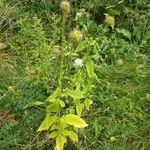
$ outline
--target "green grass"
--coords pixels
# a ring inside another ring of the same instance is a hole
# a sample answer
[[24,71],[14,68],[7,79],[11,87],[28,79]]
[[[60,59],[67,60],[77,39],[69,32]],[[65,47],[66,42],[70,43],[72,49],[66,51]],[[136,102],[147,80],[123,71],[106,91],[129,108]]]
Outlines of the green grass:
[[[149,115],[150,101],[150,64],[149,60],[150,42],[150,15],[149,11],[150,9],[149,0],[127,0],[125,3],[118,0],[108,2],[104,0],[101,3],[101,8],[105,8],[108,14],[115,16],[115,28],[112,29],[103,23],[98,24],[95,19],[92,9],[97,8],[91,0],[72,0],[72,12],[68,15],[67,24],[65,30],[65,38],[64,45],[61,45],[62,40],[60,35],[62,31],[61,20],[61,12],[59,8],[60,1],[55,2],[46,0],[34,1],[24,0],[14,1],[6,0],[0,1],[0,81],[0,140],[1,150],[37,150],[43,149],[45,150],[54,148],[54,141],[45,138],[45,132],[40,133],[36,132],[44,116],[42,107],[32,107],[24,110],[24,107],[36,101],[44,101],[54,90],[58,84],[57,80],[58,78],[60,56],[53,48],[59,46],[67,52],[74,50],[75,48],[68,39],[68,33],[76,27],[80,28],[85,33],[84,42],[77,46],[78,52],[78,56],[81,58],[87,55],[91,56],[94,61],[96,74],[98,79],[93,81],[94,88],[89,95],[93,102],[89,112],[84,111],[84,117],[89,126],[79,130],[79,143],[74,143],[70,141],[65,145],[65,149],[72,150],[149,150],[150,144],[150,135],[149,131],[150,127]],[[73,60],[77,57],[72,53],[67,53],[64,63],[66,76],[64,80],[64,86],[67,86],[68,79],[74,73],[73,66]],[[84,16],[76,22],[75,18],[76,12],[83,8],[85,9]],[[117,64],[117,59],[122,59],[123,63],[121,66]],[[115,29],[125,29],[124,33],[118,33]],[[95,5],[99,5],[99,1],[95,1]],[[101,16],[102,12],[98,11],[99,14],[94,14]],[[128,32],[131,36],[131,38],[125,34]]]

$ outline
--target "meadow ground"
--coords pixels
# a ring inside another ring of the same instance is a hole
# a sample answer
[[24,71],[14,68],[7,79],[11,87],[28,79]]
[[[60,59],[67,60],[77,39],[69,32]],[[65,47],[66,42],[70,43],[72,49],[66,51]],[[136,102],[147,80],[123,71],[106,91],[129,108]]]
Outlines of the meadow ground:
[[47,149],[66,150],[150,150],[150,144],[150,63],[149,59],[150,49],[150,4],[149,0],[100,0],[73,0],[63,1],[59,0],[55,1],[51,0],[1,0],[0,3],[0,150],[49,150]]

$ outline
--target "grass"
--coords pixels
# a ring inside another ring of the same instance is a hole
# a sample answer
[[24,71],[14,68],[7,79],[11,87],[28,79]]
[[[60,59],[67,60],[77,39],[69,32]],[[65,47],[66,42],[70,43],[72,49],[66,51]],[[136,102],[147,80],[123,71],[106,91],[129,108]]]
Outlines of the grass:
[[[61,12],[59,5],[60,1],[49,1],[45,0],[41,1],[17,1],[3,0],[0,3],[0,67],[0,144],[2,150],[53,149],[54,147],[54,141],[50,140],[45,137],[45,132],[40,133],[36,132],[44,116],[43,111],[43,107],[32,107],[24,109],[25,106],[30,105],[37,100],[43,102],[54,90],[58,84],[60,52],[63,48],[65,52],[64,66],[65,70],[63,81],[64,88],[74,73],[73,64],[73,60],[78,57],[83,59],[85,55],[90,56],[94,62],[97,80],[92,81],[93,85],[93,89],[88,95],[94,101],[89,111],[84,111],[84,117],[89,126],[84,129],[79,129],[79,143],[74,143],[70,141],[65,145],[65,150],[144,150],[148,150],[150,146],[150,135],[149,130],[150,126],[149,115],[150,86],[149,55],[150,39],[149,14],[150,6],[147,0],[136,1],[132,0],[124,2],[117,0],[107,2],[103,0],[99,7],[99,1],[71,0],[72,10],[68,16],[64,32],[64,43],[61,45],[62,40],[60,35],[62,31],[61,20]],[[77,27],[84,32],[84,41],[77,45],[73,45],[68,38],[68,33]],[[103,19],[101,23],[97,23],[97,17],[103,17],[101,10],[107,11],[106,13],[115,17],[115,28],[113,29],[105,24]],[[76,12],[80,12],[84,8],[83,16],[77,20],[75,18]],[[122,33],[118,33],[116,29],[124,29]],[[117,59],[121,59],[122,63],[117,63]],[[99,11],[93,11],[96,7]],[[91,84],[91,80],[87,84]]]

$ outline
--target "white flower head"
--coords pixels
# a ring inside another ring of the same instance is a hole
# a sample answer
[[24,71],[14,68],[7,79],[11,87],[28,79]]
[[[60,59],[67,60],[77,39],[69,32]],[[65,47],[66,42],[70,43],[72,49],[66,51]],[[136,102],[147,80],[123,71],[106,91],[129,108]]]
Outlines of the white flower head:
[[75,20],[76,19],[77,20],[81,19],[81,18],[84,14],[85,13],[85,9],[80,9],[76,14]]
[[77,58],[76,60],[75,58],[74,65],[76,68],[80,68],[83,67],[83,60],[79,58]]

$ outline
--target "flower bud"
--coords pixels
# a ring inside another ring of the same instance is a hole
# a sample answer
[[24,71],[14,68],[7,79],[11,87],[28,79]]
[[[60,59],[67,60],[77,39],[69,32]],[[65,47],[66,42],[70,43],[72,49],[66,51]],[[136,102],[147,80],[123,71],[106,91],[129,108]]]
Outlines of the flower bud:
[[71,7],[70,3],[66,0],[65,0],[60,3],[60,7],[63,12],[68,13],[71,11]]
[[7,46],[5,43],[1,43],[0,41],[0,49],[4,49],[8,47]]
[[110,137],[110,142],[115,142],[117,140],[115,136],[111,136],[113,137]]
[[15,91],[15,87],[13,86],[8,86],[8,91],[10,92],[14,92]]
[[52,52],[56,55],[60,55],[61,53],[60,46],[59,45],[55,45],[52,50],[54,51]]
[[116,63],[118,66],[122,66],[124,62],[123,61],[120,57],[119,59],[117,59]]
[[112,16],[106,15],[105,22],[108,26],[114,27],[115,23],[115,19],[114,16]]
[[83,39],[83,33],[79,30],[75,29],[70,33],[69,37],[71,42],[76,43],[78,43],[82,41]]

